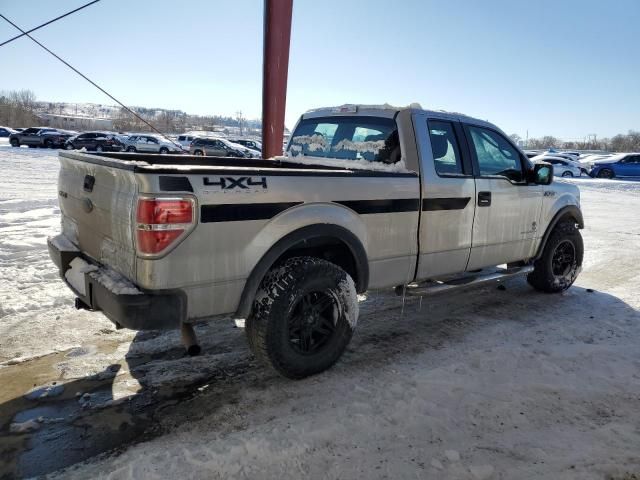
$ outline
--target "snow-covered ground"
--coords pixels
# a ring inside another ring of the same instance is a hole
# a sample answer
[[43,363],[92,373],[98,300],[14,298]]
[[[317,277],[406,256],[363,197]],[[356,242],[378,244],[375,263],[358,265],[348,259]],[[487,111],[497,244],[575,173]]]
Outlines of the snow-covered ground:
[[[228,320],[196,327],[205,353],[193,359],[183,357],[177,333],[116,331],[102,315],[73,310],[71,293],[62,284],[46,253],[46,237],[58,230],[55,151],[0,147],[0,363],[0,476],[39,475],[86,460],[56,474],[63,478],[282,478],[631,479],[640,474],[640,295],[638,288],[640,277],[640,182],[579,179],[586,224],[584,269],[575,286],[563,295],[545,295],[532,291],[521,278],[508,282],[504,291],[493,286],[432,300],[403,300],[387,292],[373,292],[361,301],[358,330],[346,354],[332,370],[299,382],[287,381],[255,363],[246,346],[242,330]],[[141,438],[146,441],[112,452],[107,451]],[[37,386],[48,386],[25,399],[22,395]]]

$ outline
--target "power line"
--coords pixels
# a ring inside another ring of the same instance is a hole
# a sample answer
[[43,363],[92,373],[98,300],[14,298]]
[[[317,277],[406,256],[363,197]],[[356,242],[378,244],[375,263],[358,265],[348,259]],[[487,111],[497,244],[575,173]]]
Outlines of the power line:
[[1,47],[13,41],[26,35],[39,29],[74,13],[96,3],[101,0],[93,0],[93,1],[57,17],[32,29],[20,34],[13,37],[1,43],[0,42],[0,47]]
[[49,49],[18,26],[1,13],[0,12],[0,17],[10,24],[38,45],[65,65],[102,92],[119,105],[153,130],[176,145],[178,145],[166,135],[131,109],[125,105],[92,80],[59,56]]

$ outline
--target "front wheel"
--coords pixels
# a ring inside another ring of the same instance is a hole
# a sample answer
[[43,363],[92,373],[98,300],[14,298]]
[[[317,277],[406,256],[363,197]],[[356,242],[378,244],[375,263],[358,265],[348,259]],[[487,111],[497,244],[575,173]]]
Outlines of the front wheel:
[[53,144],[51,140],[45,140],[44,145],[44,147],[49,149],[53,148]]
[[20,147],[20,143],[18,139],[14,138],[15,139],[11,139],[10,143],[12,147]]
[[201,150],[195,150],[194,153],[195,156],[203,156],[203,151]]
[[96,152],[103,152],[104,150],[103,146],[101,145],[97,145],[96,148]]
[[127,152],[136,153],[136,148],[132,146],[129,146],[126,150]]
[[300,379],[323,371],[329,368],[340,358],[351,339],[358,317],[357,296],[353,280],[343,269],[328,261],[312,257],[294,257],[268,271],[256,295],[252,312],[246,323],[246,332],[249,344],[255,356],[261,361],[269,365],[284,376],[293,379]]
[[557,224],[548,239],[541,257],[534,264],[534,271],[527,276],[528,283],[538,290],[549,293],[556,293],[568,289],[573,283],[580,272],[583,259],[584,250],[582,237],[574,222],[568,221]]
[[68,150],[73,150],[75,148],[73,144],[72,143],[68,143],[65,145],[65,149]]
[[573,177],[573,173],[569,171],[566,171],[562,173],[562,177]]
[[169,150],[167,148],[163,147],[161,149],[160,147],[159,153],[164,155],[169,153]]

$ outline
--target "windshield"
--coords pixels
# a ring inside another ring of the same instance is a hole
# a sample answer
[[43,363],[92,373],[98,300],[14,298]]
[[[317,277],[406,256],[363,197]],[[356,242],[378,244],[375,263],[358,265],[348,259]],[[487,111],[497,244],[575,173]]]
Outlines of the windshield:
[[363,116],[333,116],[301,120],[293,134],[287,151],[288,155],[294,157],[299,155],[316,157],[352,160],[365,160],[374,162],[395,163],[400,160],[400,150],[397,127],[393,119]]

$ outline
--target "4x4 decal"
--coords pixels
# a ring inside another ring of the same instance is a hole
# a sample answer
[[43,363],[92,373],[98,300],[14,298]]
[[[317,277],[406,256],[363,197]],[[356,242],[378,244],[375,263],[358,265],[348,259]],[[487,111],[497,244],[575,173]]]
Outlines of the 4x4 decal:
[[267,182],[266,177],[240,177],[236,178],[232,177],[220,177],[216,179],[211,179],[208,177],[204,177],[203,181],[205,186],[218,186],[223,190],[229,190],[237,188],[244,189],[248,189],[252,187],[262,186],[263,189],[267,189]]

